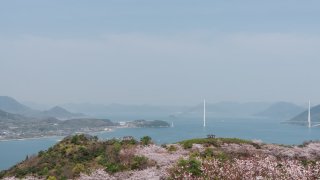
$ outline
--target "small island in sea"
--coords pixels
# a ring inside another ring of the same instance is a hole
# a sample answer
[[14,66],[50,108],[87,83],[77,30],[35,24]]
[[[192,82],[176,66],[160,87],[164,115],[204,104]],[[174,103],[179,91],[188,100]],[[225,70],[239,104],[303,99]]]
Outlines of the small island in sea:
[[69,136],[48,149],[31,156],[27,156],[23,161],[6,170],[0,172],[0,178],[5,180],[26,179],[39,180],[76,179],[80,180],[99,179],[129,179],[133,180],[138,179],[228,179],[232,180],[243,179],[316,179],[320,177],[320,142],[307,142],[298,146],[287,146],[272,144],[268,144],[258,141],[253,141],[234,138],[220,138],[210,135],[206,138],[184,140],[176,143],[170,144],[157,145],[153,144],[151,137],[147,136],[142,137],[139,141],[131,137],[126,137],[119,139],[100,140],[95,136],[80,134],[79,135]]
[[133,127],[150,128],[155,128],[166,127],[170,127],[170,124],[168,122],[161,120],[153,120],[149,121],[145,120],[133,120],[135,121],[131,121],[120,123],[124,125],[123,126],[129,127]]

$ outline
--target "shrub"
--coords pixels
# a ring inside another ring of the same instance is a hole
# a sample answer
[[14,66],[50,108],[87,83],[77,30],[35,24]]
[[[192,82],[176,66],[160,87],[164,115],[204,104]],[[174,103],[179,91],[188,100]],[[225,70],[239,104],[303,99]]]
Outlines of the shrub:
[[177,151],[177,147],[173,145],[169,145],[171,146],[167,147],[167,149],[169,152],[173,152]]
[[223,152],[219,152],[219,153],[214,155],[215,158],[222,162],[224,162],[228,160],[229,158],[230,160],[230,158],[227,154]]
[[307,167],[309,165],[316,165],[316,161],[303,159],[302,161],[301,159],[301,164],[305,167]]
[[108,162],[118,162],[119,160],[119,154],[121,149],[121,145],[120,142],[116,142],[112,145],[108,145],[106,151],[106,158]]
[[121,141],[119,139],[113,138],[111,139],[110,139],[104,142],[104,144],[108,145],[112,145],[117,142],[120,143]]
[[114,150],[118,153],[119,153],[121,149],[121,143],[120,142],[116,142],[113,144]]
[[90,160],[92,158],[88,149],[84,146],[80,146],[78,151],[79,155],[77,158],[77,161],[80,162],[84,162]]
[[140,141],[142,145],[147,145],[151,144],[152,140],[151,142],[151,137],[147,136],[145,136],[141,138]]
[[38,157],[42,157],[45,153],[45,152],[41,150],[40,152],[39,150]]
[[192,148],[193,144],[192,142],[187,141],[182,144],[184,149],[188,149]]
[[213,157],[214,155],[213,149],[210,148],[206,148],[205,151],[202,152],[201,155],[203,158]]
[[132,160],[135,155],[135,149],[133,148],[125,148],[127,149],[122,149],[119,155],[119,161],[120,161],[122,165],[126,166],[130,165],[130,164]]
[[167,148],[167,144],[161,144],[162,149],[163,148]]
[[26,174],[27,176],[28,171],[25,169],[23,169],[17,168],[15,174],[16,172],[16,177],[21,178],[25,176]]
[[47,152],[49,152],[49,153],[53,151],[53,147],[49,147],[51,148],[48,148]]
[[143,169],[147,167],[148,163],[148,158],[143,156],[134,156],[131,163],[131,169],[135,170],[136,169]]
[[5,174],[5,171],[0,171],[0,179],[4,178]]
[[192,152],[191,152],[189,156],[190,157],[195,158],[200,156],[200,152],[197,150]]
[[190,173],[194,176],[200,176],[202,172],[201,167],[201,162],[198,160],[194,158],[190,158],[186,160],[182,159],[178,161],[178,167],[180,167],[184,169]]
[[41,176],[43,176],[48,175],[49,171],[48,167],[44,167],[38,174]]
[[98,141],[98,136],[93,136],[93,140],[96,141]]
[[113,163],[107,163],[105,170],[106,172],[113,173],[119,172],[122,168],[121,164]]
[[85,171],[85,166],[83,164],[77,163],[72,170],[72,171],[75,175],[79,175],[80,173]]
[[137,141],[135,139],[131,139],[129,140],[123,140],[122,143],[124,144],[128,144],[133,145],[137,144]]
[[106,155],[101,155],[97,157],[96,158],[96,162],[98,162],[98,164],[105,166],[107,164],[107,160],[105,156]]
[[80,136],[76,135],[72,137],[71,142],[71,143],[75,144],[79,144],[79,137]]

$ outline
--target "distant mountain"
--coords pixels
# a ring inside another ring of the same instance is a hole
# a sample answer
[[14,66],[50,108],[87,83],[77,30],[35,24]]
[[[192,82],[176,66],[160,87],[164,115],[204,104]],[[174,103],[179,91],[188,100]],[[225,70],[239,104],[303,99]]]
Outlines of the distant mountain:
[[61,121],[59,124],[59,126],[63,129],[70,128],[74,129],[87,128],[104,127],[109,126],[115,126],[120,124],[116,123],[115,123],[108,119],[104,119],[86,118],[80,118],[78,119],[70,119],[65,121]]
[[278,102],[273,104],[265,110],[254,115],[268,118],[274,118],[286,120],[290,119],[295,116],[299,114],[305,110],[306,109],[302,107],[292,103],[286,102]]
[[78,117],[82,117],[86,116],[84,114],[76,113],[72,113],[61,107],[57,106],[54,107],[46,111],[43,111],[42,114],[43,116],[48,117],[54,117],[60,119],[68,119]]
[[[299,114],[288,121],[290,123],[303,124],[307,124],[308,118],[308,110],[305,110],[305,111]],[[319,105],[312,107],[310,111],[311,113],[311,119],[313,123],[320,123],[320,105]]]
[[100,117],[106,117],[116,119],[126,120],[130,120],[134,118],[146,118],[146,119],[158,117],[166,117],[172,114],[183,111],[190,107],[180,106],[165,106],[143,105],[132,105],[114,104],[106,105],[102,104],[80,103],[79,104],[73,103],[65,104],[59,106],[75,112],[81,112],[91,116]]
[[[147,119],[154,118],[173,117],[171,118],[182,117],[197,117],[202,116],[203,110],[203,104],[192,106],[165,106],[143,105],[134,105],[112,104],[108,105],[98,104],[83,103],[81,104],[64,104],[60,106],[76,112],[82,112],[94,116],[125,120],[125,119],[140,118]],[[260,102],[249,102],[245,103],[229,102],[220,102],[216,103],[207,103],[207,109],[206,107],[208,117],[252,117],[253,115],[262,111],[269,107],[272,103]]]
[[12,97],[4,96],[0,96],[0,109],[9,113],[23,115],[20,117],[24,117],[26,119],[35,118],[40,120],[41,119],[53,117],[60,119],[68,119],[72,118],[85,117],[85,115],[84,114],[76,113],[72,113],[61,107],[57,106],[45,111],[35,110],[27,106],[22,104],[13,98]]
[[[207,103],[206,106],[206,111],[207,117],[238,117],[236,118],[243,117],[251,117],[255,114],[264,110],[271,105],[269,104],[271,103],[261,102],[249,102],[245,103],[231,102],[220,102],[216,103]],[[186,110],[182,113],[181,112],[178,116],[186,117],[193,116],[202,116],[203,114],[203,104],[199,104],[199,105],[193,107]]]
[[28,107],[32,109],[41,110],[39,111],[44,111],[49,109],[54,106],[54,104],[52,105],[53,104],[48,104],[40,103],[29,101],[22,101],[21,103]]
[[18,101],[11,97],[5,96],[0,96],[0,109],[8,112],[18,114],[23,114],[28,113],[33,110],[32,109],[18,102]]
[[6,121],[21,121],[27,119],[27,118],[21,115],[17,114],[10,113],[2,110],[0,108],[0,123]]

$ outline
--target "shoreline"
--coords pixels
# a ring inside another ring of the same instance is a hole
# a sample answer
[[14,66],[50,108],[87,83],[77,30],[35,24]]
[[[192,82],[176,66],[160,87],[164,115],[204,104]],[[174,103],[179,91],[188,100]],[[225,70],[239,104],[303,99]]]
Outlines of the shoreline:
[[24,138],[20,138],[4,139],[0,139],[0,142],[13,141],[21,141],[28,140],[39,139],[43,139],[56,138],[54,137],[58,138],[62,138],[66,136],[51,135],[53,136],[44,136],[36,137]]
[[25,140],[40,139],[52,138],[57,137],[58,139],[58,137],[63,139],[64,137],[75,134],[82,134],[93,133],[97,133],[110,132],[114,131],[115,128],[118,128],[116,127],[112,127],[114,128],[108,128],[108,130],[91,131],[89,132],[76,132],[72,134],[60,135],[49,135],[41,136],[29,137],[31,138],[27,137],[7,139],[0,139],[0,142],[9,141],[21,141]]
[[[4,139],[0,139],[0,142],[13,141],[20,141],[36,139],[44,139],[53,138],[55,137],[63,139],[65,137],[73,134],[68,134],[70,135],[50,135],[42,136],[30,137],[20,138]],[[91,131],[89,132],[75,132],[74,134],[100,134],[98,133],[112,132],[116,130],[114,129],[121,129],[126,128],[130,129],[133,128],[148,128],[146,127],[137,127],[119,126],[114,126],[116,127],[108,128],[108,130]],[[168,127],[149,127],[152,128],[170,128]]]

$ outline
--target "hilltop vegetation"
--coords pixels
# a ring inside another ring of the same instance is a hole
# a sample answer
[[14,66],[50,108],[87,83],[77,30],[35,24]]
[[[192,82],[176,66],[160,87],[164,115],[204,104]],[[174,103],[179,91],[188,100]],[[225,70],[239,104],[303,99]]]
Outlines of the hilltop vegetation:
[[207,146],[213,146],[218,147],[226,143],[239,144],[247,144],[252,145],[255,147],[259,148],[259,144],[255,143],[251,141],[242,139],[234,138],[197,138],[199,139],[194,139],[186,140],[179,142],[185,149],[191,148],[193,145],[194,144],[199,144]]
[[[81,134],[83,135],[78,135],[67,137],[57,144],[45,151],[41,151],[36,155],[26,158],[25,160],[6,171],[1,172],[0,177],[13,176],[20,178],[30,175],[42,178],[54,177],[58,179],[68,179],[78,177],[82,173],[90,173],[91,170],[98,169],[103,169],[107,172],[112,174],[121,171],[143,169],[150,166],[155,166],[154,162],[143,156],[135,156],[130,150],[134,149],[139,143],[133,139],[121,140],[113,139],[105,141],[98,141],[97,137]],[[151,143],[150,138],[149,141],[144,141],[145,146]],[[149,139],[144,137],[142,140]]]
[[297,179],[317,179],[320,175],[320,142],[307,142],[300,146],[283,146],[252,141],[234,138],[216,138],[211,136],[207,138],[191,139],[172,144],[158,146],[152,144],[151,138],[147,136],[143,137],[139,142],[130,137],[126,137],[122,140],[113,139],[104,141],[100,141],[95,137],[87,135],[77,135],[68,137],[46,151],[40,151],[37,155],[27,158],[20,163],[7,170],[0,173],[0,178],[14,177],[21,178],[28,177],[43,179],[78,179],[82,180],[95,179],[182,179],[226,179],[230,180],[247,179],[282,179],[286,180]]

